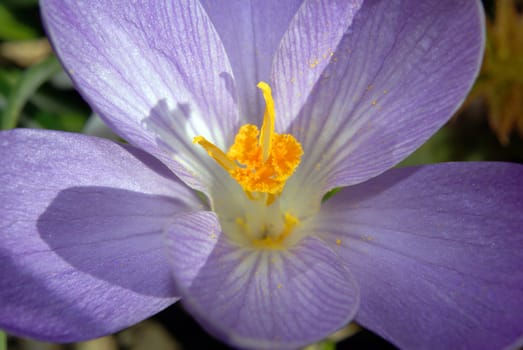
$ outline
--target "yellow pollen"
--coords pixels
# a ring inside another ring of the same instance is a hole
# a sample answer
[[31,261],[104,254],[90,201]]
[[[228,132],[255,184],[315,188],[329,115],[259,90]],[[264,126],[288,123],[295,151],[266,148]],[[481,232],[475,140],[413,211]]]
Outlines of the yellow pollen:
[[275,108],[270,86],[266,82],[261,82],[256,86],[262,91],[266,104],[261,132],[256,125],[248,124],[241,126],[230,149],[225,153],[202,136],[195,137],[192,141],[203,147],[212,158],[221,166],[239,183],[250,198],[259,198],[251,194],[255,192],[265,193],[269,195],[266,200],[266,204],[270,205],[283,189],[287,179],[293,174],[300,162],[303,151],[300,143],[290,134],[275,134]]

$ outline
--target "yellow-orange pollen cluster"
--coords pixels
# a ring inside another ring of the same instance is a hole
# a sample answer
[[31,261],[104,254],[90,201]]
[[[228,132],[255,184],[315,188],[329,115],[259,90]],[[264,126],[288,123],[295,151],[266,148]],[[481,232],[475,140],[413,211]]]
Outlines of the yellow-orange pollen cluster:
[[257,86],[262,92],[266,103],[266,107],[262,126],[260,131],[255,125],[249,124],[241,126],[233,144],[226,154],[202,136],[195,137],[193,141],[203,147],[208,153],[215,160],[239,183],[250,198],[256,193],[267,193],[273,198],[283,191],[286,180],[293,174],[300,162],[303,151],[299,142],[291,134],[275,134],[275,109],[270,86],[264,82],[260,82]]

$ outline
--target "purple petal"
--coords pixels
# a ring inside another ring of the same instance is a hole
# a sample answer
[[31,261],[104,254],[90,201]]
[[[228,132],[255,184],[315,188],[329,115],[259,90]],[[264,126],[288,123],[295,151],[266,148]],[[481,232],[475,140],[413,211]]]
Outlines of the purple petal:
[[[304,148],[303,161],[295,177],[297,191],[306,184],[317,183],[324,187],[324,191],[336,187],[359,183],[379,174],[396,164],[423,143],[440,127],[444,124],[463,101],[477,74],[481,61],[484,44],[484,23],[483,12],[479,1],[434,0],[430,1],[409,0],[405,1],[366,1],[330,60],[296,119],[284,118],[282,127],[297,136]],[[303,91],[308,93],[310,86],[300,85],[282,88],[285,93]]]
[[242,348],[271,349],[295,348],[322,338],[346,324],[356,313],[358,302],[358,288],[348,271],[340,264],[334,252],[326,247],[325,243],[315,238],[306,238],[288,250],[258,250],[237,246],[224,235],[214,214],[209,211],[179,216],[169,230],[170,252],[175,279],[186,307],[199,319],[207,329],[224,340]]
[[77,87],[93,108],[120,136],[164,160],[190,186],[204,189],[198,157],[209,157],[191,143],[194,136],[203,135],[221,147],[231,143],[238,119],[237,96],[231,69],[225,52],[219,38],[203,8],[195,1],[168,1],[131,2],[122,0],[112,1],[101,0],[84,2],[55,0],[46,0],[41,3],[43,18],[57,54]]
[[341,0],[337,1],[325,0],[321,1],[313,0],[306,0],[293,19],[275,55],[271,76],[274,84],[276,109],[278,113],[279,130],[284,130],[299,114],[310,93],[322,77],[322,73],[331,61],[337,48],[345,33],[352,23],[354,18],[362,4],[363,0]]
[[222,1],[202,0],[202,4],[217,30],[229,57],[238,88],[241,93],[241,117],[256,124],[260,124],[262,119],[265,106],[256,85],[260,81],[269,81],[271,66],[274,54],[292,18],[295,14],[303,0],[295,0],[279,1],[275,0],[255,1],[233,0]]
[[505,163],[449,163],[423,167],[394,169],[370,181],[343,190],[325,203],[320,215],[317,228],[323,238],[335,248],[354,274],[361,288],[361,304],[356,320],[405,349],[439,348],[446,349],[505,349],[519,338],[523,340],[523,237],[521,229],[523,225],[523,166]]
[[177,300],[177,294],[164,253],[165,246],[162,234],[164,226],[175,215],[198,207],[198,202],[190,191],[176,179],[164,165],[142,151],[106,140],[73,134],[27,130],[16,130],[0,133],[0,157],[2,164],[0,175],[0,231],[2,235],[0,246],[0,326],[10,333],[52,341],[66,342],[92,338],[118,331],[159,311]]

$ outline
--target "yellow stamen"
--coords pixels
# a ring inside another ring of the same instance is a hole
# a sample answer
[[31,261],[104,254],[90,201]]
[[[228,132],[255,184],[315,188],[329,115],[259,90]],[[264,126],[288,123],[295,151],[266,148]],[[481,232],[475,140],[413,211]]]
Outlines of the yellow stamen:
[[266,107],[261,131],[254,125],[248,124],[241,126],[233,144],[226,154],[201,136],[195,137],[193,141],[203,147],[211,157],[217,161],[242,187],[249,197],[254,200],[265,196],[254,195],[256,192],[269,194],[265,197],[267,206],[271,205],[282,190],[286,181],[294,172],[300,162],[303,151],[299,142],[291,134],[275,134],[275,110],[270,87],[267,83],[261,82],[257,85],[262,92],[266,103]]
[[217,163],[229,172],[233,171],[238,167],[235,162],[228,158],[226,154],[213,144],[201,136],[197,136],[193,138],[193,143],[198,144],[203,147],[212,158],[216,160]]
[[259,144],[262,148],[263,154],[263,161],[267,161],[272,148],[272,143],[275,132],[275,111],[274,102],[272,96],[272,91],[269,85],[262,81],[257,84],[257,87],[262,91],[264,99],[265,99],[266,107],[264,114],[263,124],[262,124],[260,137]]

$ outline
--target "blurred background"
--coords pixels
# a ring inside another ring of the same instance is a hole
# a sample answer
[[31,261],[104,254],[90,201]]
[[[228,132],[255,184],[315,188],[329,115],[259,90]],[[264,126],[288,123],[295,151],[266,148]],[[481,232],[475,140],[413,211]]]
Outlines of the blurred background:
[[[463,106],[449,122],[423,146],[399,166],[451,161],[476,161],[481,160],[523,162],[523,0],[484,0],[487,17],[487,43],[483,65],[479,78]],[[62,130],[111,137],[111,135],[99,120],[93,117],[89,107],[76,92],[54,56],[41,25],[37,0],[0,0],[0,129],[8,129],[16,127]],[[79,349],[83,350],[150,349],[230,349],[206,333],[185,313],[180,305],[175,305],[150,319],[115,335],[83,343],[58,345],[38,342],[14,337],[0,333],[0,350],[29,350]],[[395,349],[392,345],[370,332],[352,324],[323,342],[312,345],[306,349]]]

